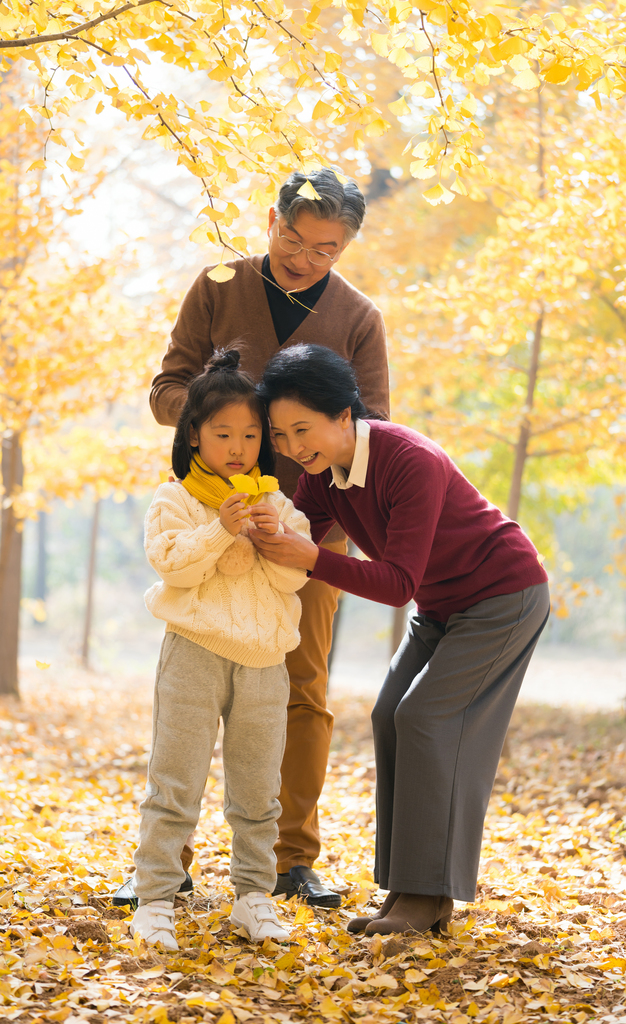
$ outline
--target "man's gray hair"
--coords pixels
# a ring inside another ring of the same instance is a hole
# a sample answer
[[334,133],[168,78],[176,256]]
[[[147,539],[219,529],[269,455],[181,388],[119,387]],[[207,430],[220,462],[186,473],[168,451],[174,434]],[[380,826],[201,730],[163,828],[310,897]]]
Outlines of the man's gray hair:
[[[298,171],[294,171],[282,186],[274,206],[276,213],[283,217],[289,227],[293,227],[294,222],[300,212],[305,211],[321,220],[325,219],[339,221],[344,227],[346,244],[356,236],[361,226],[365,213],[366,205],[364,196],[354,181],[350,178],[343,185],[332,169],[322,168],[306,175]],[[308,180],[321,199],[311,199],[297,193]]]

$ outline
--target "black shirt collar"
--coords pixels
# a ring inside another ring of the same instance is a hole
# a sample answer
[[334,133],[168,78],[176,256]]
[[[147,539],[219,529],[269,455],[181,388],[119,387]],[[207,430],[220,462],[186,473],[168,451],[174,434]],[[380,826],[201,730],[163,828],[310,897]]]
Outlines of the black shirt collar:
[[[297,305],[277,283],[271,271],[269,254],[266,254],[263,259],[262,270],[265,288],[267,295],[274,297],[278,296],[278,302],[283,301],[290,306]],[[294,292],[294,296],[311,310],[323,293],[328,283],[330,275],[330,270],[323,278],[308,289]]]

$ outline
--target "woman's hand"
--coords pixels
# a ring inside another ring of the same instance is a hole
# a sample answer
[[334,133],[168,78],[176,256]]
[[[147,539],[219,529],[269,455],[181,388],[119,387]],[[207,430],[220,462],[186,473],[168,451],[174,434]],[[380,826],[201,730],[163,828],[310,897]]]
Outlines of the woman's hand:
[[290,528],[287,524],[283,523],[284,533],[268,534],[259,530],[251,529],[249,533],[250,538],[258,551],[270,561],[283,566],[313,571],[319,552],[318,546]]
[[279,517],[277,509],[272,505],[268,503],[258,503],[255,505],[251,506],[249,511],[253,526],[269,534],[276,534],[279,529]]
[[219,508],[219,515],[222,526],[233,536],[237,536],[241,530],[242,521],[248,517],[249,513],[249,509],[242,500],[249,495],[238,492],[228,497]]

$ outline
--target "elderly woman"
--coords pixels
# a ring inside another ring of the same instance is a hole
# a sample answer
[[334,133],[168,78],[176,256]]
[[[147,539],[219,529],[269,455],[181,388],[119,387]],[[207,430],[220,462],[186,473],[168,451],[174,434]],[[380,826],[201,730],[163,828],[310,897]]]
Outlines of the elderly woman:
[[[310,520],[313,543],[289,530],[273,536],[251,533],[258,549],[277,564],[303,568],[312,578],[383,604],[401,607],[413,598],[418,606],[394,658],[372,714],[377,768],[377,828],[375,878],[388,893],[378,915],[351,920],[348,930],[370,934],[446,928],[455,900],[474,900],[484,818],[508,724],[526,669],[549,614],[548,578],[527,535],[480,494],[436,443],[409,428],[367,417],[351,365],[329,349],[303,344],[278,353],[267,365],[259,390],[267,405],[277,449],[304,467],[293,502]],[[335,522],[370,560],[362,561],[318,546]]]

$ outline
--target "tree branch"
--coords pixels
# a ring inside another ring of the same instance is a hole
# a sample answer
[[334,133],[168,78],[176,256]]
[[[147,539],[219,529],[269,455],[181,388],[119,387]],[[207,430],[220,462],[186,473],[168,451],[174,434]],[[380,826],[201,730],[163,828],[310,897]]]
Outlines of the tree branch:
[[492,437],[501,443],[505,444],[513,448],[515,447],[515,443],[509,439],[500,435],[496,432],[485,428],[485,432],[488,436]]
[[[431,71],[444,114],[443,115],[445,119],[445,104],[437,72],[435,56],[435,47],[430,37],[426,28],[425,17],[424,12],[420,11],[421,25],[422,31],[426,37],[431,50],[432,62],[431,67]],[[442,125],[441,130],[445,139],[444,157],[446,155],[450,144],[450,141],[445,127]]]
[[566,454],[572,454],[571,449],[566,448],[558,449],[534,451],[527,451],[527,458],[536,457],[548,457]]
[[575,416],[569,417],[553,423],[543,428],[532,431],[532,437],[540,436],[553,431],[558,430],[565,426],[585,420],[589,413],[582,413]]
[[605,303],[612,311],[618,318],[623,326],[626,327],[626,314],[623,313],[622,310],[615,306],[605,295],[600,292],[598,292],[601,301]]
[[25,47],[55,41],[67,40],[108,20],[114,19],[129,10],[135,9],[151,3],[159,3],[163,0],[137,0],[137,3],[128,3],[119,8],[114,9],[92,20],[67,31],[58,33],[6,40],[0,40],[0,48],[12,48]]

